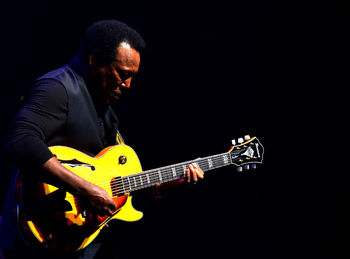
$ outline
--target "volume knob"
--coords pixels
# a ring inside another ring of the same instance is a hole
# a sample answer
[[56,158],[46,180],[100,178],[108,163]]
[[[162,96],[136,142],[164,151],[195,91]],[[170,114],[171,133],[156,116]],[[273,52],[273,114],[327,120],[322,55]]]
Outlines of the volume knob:
[[126,156],[123,155],[119,157],[119,164],[124,164],[128,161],[127,160]]

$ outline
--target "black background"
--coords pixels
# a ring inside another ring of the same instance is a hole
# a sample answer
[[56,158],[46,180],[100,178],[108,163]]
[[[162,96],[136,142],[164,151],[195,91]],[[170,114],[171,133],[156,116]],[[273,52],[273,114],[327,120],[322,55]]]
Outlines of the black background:
[[[342,43],[343,5],[313,1],[138,1],[16,1],[1,5],[1,145],[5,140],[7,126],[18,107],[20,97],[35,78],[67,62],[74,56],[85,29],[92,23],[101,19],[119,19],[137,30],[146,39],[147,49],[142,58],[140,71],[131,89],[116,106],[120,122],[120,130],[126,141],[138,154],[145,170],[229,150],[231,139],[248,134],[259,138],[265,148],[264,164],[254,171],[239,173],[232,167],[220,169],[206,174],[206,179],[199,184],[172,191],[166,199],[154,200],[139,195],[134,197],[134,206],[145,213],[143,220],[136,223],[118,224],[118,231],[110,231],[109,238],[120,258],[143,256],[151,258],[319,258],[322,254],[336,258],[345,258],[343,246],[347,241],[339,236],[345,232],[342,222],[346,217],[341,206],[348,194],[340,174],[327,170],[326,145],[330,140],[329,126],[334,124],[329,108],[331,91],[341,85],[338,74],[344,70],[339,64]],[[10,166],[1,158],[1,205],[5,198]]]

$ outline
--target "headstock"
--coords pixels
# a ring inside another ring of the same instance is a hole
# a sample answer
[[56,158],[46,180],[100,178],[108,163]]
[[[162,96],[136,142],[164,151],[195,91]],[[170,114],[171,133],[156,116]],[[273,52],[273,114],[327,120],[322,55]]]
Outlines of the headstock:
[[236,141],[232,140],[233,145],[229,151],[230,159],[233,165],[237,166],[237,171],[242,172],[243,168],[247,170],[251,168],[254,169],[256,168],[256,164],[261,164],[263,160],[264,149],[259,140],[255,137],[250,138],[247,134],[244,138],[239,138],[236,146]]

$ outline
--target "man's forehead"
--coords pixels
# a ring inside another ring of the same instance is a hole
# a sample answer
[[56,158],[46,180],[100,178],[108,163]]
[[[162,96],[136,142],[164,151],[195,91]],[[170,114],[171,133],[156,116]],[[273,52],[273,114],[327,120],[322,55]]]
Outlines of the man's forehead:
[[118,65],[127,66],[138,66],[140,62],[140,56],[139,52],[132,48],[130,44],[126,42],[122,42],[119,46],[118,49],[118,53],[116,59],[116,61],[120,64]]

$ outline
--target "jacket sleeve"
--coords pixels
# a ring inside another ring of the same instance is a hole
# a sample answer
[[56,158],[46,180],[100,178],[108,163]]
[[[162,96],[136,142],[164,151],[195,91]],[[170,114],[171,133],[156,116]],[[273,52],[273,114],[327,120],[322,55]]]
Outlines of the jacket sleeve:
[[26,96],[21,107],[10,125],[9,132],[5,145],[5,152],[11,161],[21,168],[42,166],[45,162],[53,156],[45,142],[66,124],[68,109],[68,99],[66,91],[63,85],[57,81],[52,79],[38,80]]

